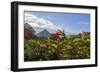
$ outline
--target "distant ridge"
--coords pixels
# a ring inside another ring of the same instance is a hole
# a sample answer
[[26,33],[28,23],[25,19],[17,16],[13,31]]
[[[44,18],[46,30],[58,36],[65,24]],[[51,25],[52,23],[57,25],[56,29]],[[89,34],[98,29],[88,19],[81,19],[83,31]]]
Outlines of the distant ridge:
[[49,31],[48,33],[48,30],[44,29],[44,30],[38,33],[37,36],[40,37],[46,37],[46,38],[50,36],[51,35]]

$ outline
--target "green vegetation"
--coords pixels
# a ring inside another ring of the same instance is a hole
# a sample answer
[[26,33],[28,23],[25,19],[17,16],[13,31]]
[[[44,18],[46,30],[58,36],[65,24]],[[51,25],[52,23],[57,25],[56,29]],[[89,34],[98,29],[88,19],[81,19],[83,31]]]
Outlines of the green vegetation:
[[24,61],[41,61],[56,60],[62,60],[77,59],[89,59],[90,57],[90,33],[88,32],[83,32],[77,35],[73,35],[69,37],[65,36],[65,35],[64,31],[58,31],[60,32],[55,32],[57,33],[53,34],[45,40],[43,38],[43,40],[38,38],[34,35],[32,35],[36,37],[31,38],[30,39],[29,34],[25,32],[24,35],[24,39],[25,37],[24,42]]

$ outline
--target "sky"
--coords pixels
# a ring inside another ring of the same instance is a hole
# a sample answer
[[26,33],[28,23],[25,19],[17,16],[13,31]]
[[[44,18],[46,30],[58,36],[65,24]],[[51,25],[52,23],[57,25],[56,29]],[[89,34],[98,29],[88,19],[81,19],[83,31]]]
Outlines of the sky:
[[[61,28],[65,30],[65,33],[72,33],[76,34],[82,32],[90,32],[90,14],[75,13],[68,13],[54,12],[44,12],[30,11],[25,11],[25,13],[28,13],[32,15],[30,16],[34,16],[38,17],[38,21],[39,20],[41,20],[39,18],[42,18],[42,20],[43,18],[42,23],[44,19],[45,21],[47,20],[51,22],[53,26],[50,28],[56,28],[57,27]],[[32,19],[27,19],[30,20]],[[49,27],[48,25],[47,27]],[[33,19],[32,20],[33,22]]]

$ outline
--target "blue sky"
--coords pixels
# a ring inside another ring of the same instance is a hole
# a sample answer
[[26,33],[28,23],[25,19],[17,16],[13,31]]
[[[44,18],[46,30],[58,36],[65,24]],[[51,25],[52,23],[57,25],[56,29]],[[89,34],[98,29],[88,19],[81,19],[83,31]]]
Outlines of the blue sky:
[[52,12],[39,12],[33,11],[31,12],[34,16],[35,15],[39,17],[42,17],[49,20],[54,23],[54,24],[63,28],[66,30],[70,31],[74,33],[79,33],[83,31],[88,32],[90,32],[90,14],[75,13],[64,13],[56,12],[58,13]]

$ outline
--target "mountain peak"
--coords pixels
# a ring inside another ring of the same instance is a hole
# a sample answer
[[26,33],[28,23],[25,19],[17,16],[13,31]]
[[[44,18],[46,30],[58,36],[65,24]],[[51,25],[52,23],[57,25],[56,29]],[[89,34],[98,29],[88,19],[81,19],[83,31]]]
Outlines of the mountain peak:
[[40,37],[49,37],[51,35],[49,31],[48,33],[48,30],[44,29],[44,30],[38,33],[37,36]]
[[[45,19],[47,18],[37,16],[31,13],[26,12],[25,15],[25,22],[32,26],[33,28],[36,32],[34,33],[37,33],[42,32],[40,31],[46,29],[47,30],[51,33],[52,33],[59,29],[63,29],[57,25],[49,19]],[[37,28],[38,28],[38,29],[37,30]]]

